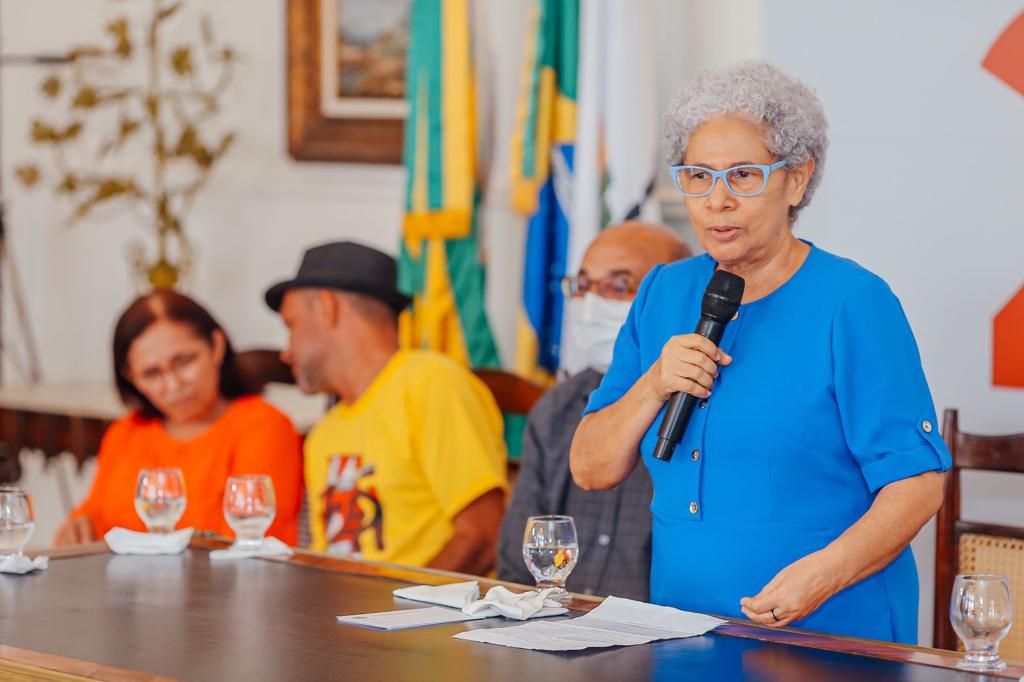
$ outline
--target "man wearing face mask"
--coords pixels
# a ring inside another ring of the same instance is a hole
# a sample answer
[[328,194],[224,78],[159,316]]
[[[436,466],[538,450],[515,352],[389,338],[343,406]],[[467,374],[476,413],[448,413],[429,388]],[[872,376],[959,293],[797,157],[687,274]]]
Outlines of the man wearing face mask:
[[627,480],[612,490],[584,491],[573,483],[569,470],[569,448],[590,393],[597,387],[611,360],[615,340],[643,278],[653,266],[690,257],[690,250],[673,231],[664,226],[632,221],[607,228],[588,246],[578,274],[563,281],[568,304],[569,333],[587,367],[549,390],[531,411],[524,435],[520,474],[501,528],[497,561],[498,579],[533,585],[533,580],[522,559],[522,539],[528,516],[566,513],[575,519],[580,547],[579,562],[566,582],[569,591],[647,600],[650,565],[650,504],[652,489],[647,470],[641,462]]

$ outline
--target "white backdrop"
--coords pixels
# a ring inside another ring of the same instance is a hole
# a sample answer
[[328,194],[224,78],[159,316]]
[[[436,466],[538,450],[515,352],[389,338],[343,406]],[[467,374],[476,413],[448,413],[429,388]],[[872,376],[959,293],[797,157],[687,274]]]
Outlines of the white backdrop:
[[[957,2],[864,0],[854,3],[822,3],[811,0],[774,0],[764,5],[762,42],[764,57],[814,86],[822,100],[831,123],[831,146],[824,180],[811,206],[802,214],[797,233],[824,248],[852,258],[884,277],[900,298],[916,334],[937,409],[959,407],[962,429],[980,432],[1024,432],[1024,390],[991,387],[991,332],[993,315],[1024,284],[1024,215],[1017,205],[1024,185],[1024,97],[981,68],[981,61],[1000,32],[1022,10],[1018,1]],[[1024,525],[1024,481],[989,476],[972,478],[965,483],[963,510],[966,516]],[[934,530],[930,523],[914,543],[921,579],[920,641],[931,642]]]

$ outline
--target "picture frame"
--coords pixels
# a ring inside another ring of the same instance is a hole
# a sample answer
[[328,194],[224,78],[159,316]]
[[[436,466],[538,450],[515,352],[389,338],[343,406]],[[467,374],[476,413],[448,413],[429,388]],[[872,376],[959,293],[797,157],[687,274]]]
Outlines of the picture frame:
[[[404,98],[404,52],[399,56],[402,28],[394,26],[394,17],[409,0],[391,0],[378,6],[391,13],[383,23],[390,21],[391,38],[389,60],[383,71],[385,77],[378,77],[360,92],[348,97],[339,89],[344,85],[338,53],[345,47],[337,45],[341,39],[339,8],[344,0],[287,0],[288,153],[295,160],[384,164],[400,164],[402,160],[402,144],[406,105]],[[364,11],[376,0],[361,0]],[[361,60],[375,67],[372,55]]]

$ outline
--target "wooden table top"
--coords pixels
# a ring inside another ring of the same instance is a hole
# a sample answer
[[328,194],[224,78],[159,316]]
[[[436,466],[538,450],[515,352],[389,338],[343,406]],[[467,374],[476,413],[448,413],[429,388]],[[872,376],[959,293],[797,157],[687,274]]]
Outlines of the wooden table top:
[[[123,415],[126,411],[113,386],[105,383],[70,383],[66,384],[41,384],[33,386],[0,386],[0,409],[17,410],[112,421]],[[304,395],[297,387],[283,384],[269,384],[262,394],[268,401],[290,417],[296,429],[301,433],[306,433],[318,422],[325,412],[326,396]]]
[[[49,570],[24,576],[0,574],[0,679],[200,680],[385,680],[389,682],[424,679],[463,680],[691,680],[781,682],[808,680],[988,680],[948,668],[959,659],[954,653],[765,628],[734,621],[708,636],[635,646],[562,653],[534,652],[451,639],[459,630],[514,625],[502,618],[387,633],[337,623],[334,616],[410,607],[410,603],[392,598],[392,590],[405,584],[457,582],[466,576],[330,558],[301,551],[287,560],[209,561],[208,550],[226,543],[201,537],[181,556],[115,556],[101,545],[53,554]],[[598,600],[581,596],[573,605],[573,616],[595,606]],[[1024,670],[1016,668],[999,678],[1019,679]]]

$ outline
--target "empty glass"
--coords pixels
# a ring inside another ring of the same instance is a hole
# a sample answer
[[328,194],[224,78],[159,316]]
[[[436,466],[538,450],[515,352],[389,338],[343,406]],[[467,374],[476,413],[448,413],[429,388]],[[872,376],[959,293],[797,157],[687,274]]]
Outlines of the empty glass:
[[150,533],[170,533],[184,513],[187,502],[183,472],[177,468],[156,468],[154,469],[143,469],[139,472],[135,501],[135,509]]
[[25,490],[12,486],[0,486],[0,559],[12,555],[19,555],[28,541],[34,527],[34,511],[30,495]]
[[263,475],[229,476],[224,495],[224,513],[228,523],[235,533],[236,537],[235,546],[243,548],[252,548],[261,546],[265,534],[276,514],[275,494],[271,477]]
[[1007,664],[998,657],[999,642],[1008,634],[1012,624],[1013,607],[1008,578],[996,575],[961,574],[956,577],[950,605],[950,617],[952,626],[958,637],[963,641],[966,654],[957,667],[966,670],[987,672],[1005,669]]
[[577,563],[578,555],[578,543],[576,529],[572,517],[552,515],[530,517],[527,522],[524,535],[523,556],[528,569],[535,579],[538,589],[559,588],[548,597],[564,603],[571,601],[571,597],[564,587],[566,581]]

